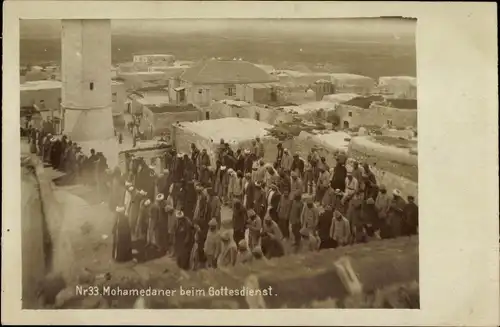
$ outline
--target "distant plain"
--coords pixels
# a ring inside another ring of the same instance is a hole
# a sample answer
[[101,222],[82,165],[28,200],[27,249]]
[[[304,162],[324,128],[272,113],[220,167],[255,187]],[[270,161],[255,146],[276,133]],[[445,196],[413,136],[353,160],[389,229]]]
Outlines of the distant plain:
[[[272,65],[276,68],[360,74],[376,78],[381,76],[404,75],[416,76],[416,52],[415,37],[416,21],[392,19],[353,19],[333,20],[212,20],[112,21],[112,61],[115,63],[131,61],[134,54],[149,53],[166,53],[175,55],[178,60],[198,60],[211,57],[238,58],[253,62]],[[53,61],[60,62],[61,58],[60,31],[60,21],[22,20],[21,25],[20,54],[21,65],[36,64]]]

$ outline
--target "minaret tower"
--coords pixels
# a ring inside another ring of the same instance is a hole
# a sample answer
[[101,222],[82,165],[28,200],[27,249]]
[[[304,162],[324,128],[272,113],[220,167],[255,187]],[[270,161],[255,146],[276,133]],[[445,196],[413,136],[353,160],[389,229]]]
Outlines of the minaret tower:
[[112,114],[111,67],[111,21],[107,19],[74,19],[62,21],[62,109],[64,113],[63,126],[63,133],[82,146],[82,149],[87,153],[92,147],[98,152],[103,152],[108,159],[109,166],[112,167],[118,163],[118,149],[114,134],[114,130]]

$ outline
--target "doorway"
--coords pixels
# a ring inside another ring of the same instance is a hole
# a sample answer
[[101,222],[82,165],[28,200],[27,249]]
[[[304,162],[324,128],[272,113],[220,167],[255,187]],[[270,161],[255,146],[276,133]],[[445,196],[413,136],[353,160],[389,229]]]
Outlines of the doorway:
[[180,90],[179,95],[179,101],[180,103],[184,103],[186,99],[186,96],[185,89],[181,89],[183,90]]
[[206,120],[210,120],[210,113],[211,112],[207,111],[205,113],[205,118]]
[[271,93],[271,102],[277,102],[278,97],[277,94],[276,90],[272,90]]
[[349,122],[348,121],[344,121],[343,123],[343,127],[344,129],[348,129],[349,127]]

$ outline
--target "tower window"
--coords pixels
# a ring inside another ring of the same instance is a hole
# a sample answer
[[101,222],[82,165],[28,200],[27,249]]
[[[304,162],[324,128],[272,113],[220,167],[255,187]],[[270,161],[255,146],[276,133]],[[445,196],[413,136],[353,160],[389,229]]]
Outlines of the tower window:
[[90,82],[89,88],[91,89],[89,90],[93,90],[94,88],[94,83],[92,82]]

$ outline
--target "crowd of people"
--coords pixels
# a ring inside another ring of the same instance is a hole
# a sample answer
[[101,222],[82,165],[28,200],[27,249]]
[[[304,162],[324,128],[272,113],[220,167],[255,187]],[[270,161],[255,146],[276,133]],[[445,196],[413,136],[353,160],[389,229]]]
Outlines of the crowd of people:
[[[390,238],[418,234],[418,208],[412,195],[405,200],[398,189],[388,193],[385,185],[379,185],[369,165],[349,158],[342,151],[336,154],[335,166],[331,167],[314,147],[306,158],[291,153],[279,143],[274,163],[264,162],[264,147],[260,139],[255,139],[250,148],[233,150],[223,139],[212,156],[207,149],[199,149],[192,143],[190,153],[180,153],[172,148],[148,164],[145,159],[126,152],[124,168],[108,169],[104,154],[91,150],[89,155],[83,154],[80,147],[65,136],[58,138],[39,130],[33,130],[28,133],[31,150],[56,169],[63,170],[72,182],[96,185],[116,216],[113,232],[113,258],[120,262],[132,260],[140,253],[149,251],[174,257],[179,267],[186,270],[222,267],[259,260],[267,260],[290,253],[302,253],[343,246],[383,238]],[[223,206],[229,207],[233,217],[223,217]]]

